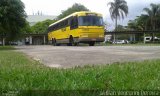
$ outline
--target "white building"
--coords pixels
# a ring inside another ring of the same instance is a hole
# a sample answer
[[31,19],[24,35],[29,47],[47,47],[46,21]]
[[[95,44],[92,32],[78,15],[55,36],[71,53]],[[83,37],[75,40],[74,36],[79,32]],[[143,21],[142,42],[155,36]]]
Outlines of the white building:
[[44,21],[48,19],[52,20],[56,19],[56,16],[42,15],[28,15],[27,18],[26,18],[30,25],[31,26],[32,26],[38,22]]
[[[26,45],[24,44],[29,45],[37,45],[46,44],[47,38],[46,34],[26,34],[24,39],[20,41],[23,43],[19,45]],[[52,20],[56,19],[56,16],[41,15],[28,15],[26,19],[29,23],[31,27],[32,26],[36,24],[36,23],[44,21],[48,19]]]

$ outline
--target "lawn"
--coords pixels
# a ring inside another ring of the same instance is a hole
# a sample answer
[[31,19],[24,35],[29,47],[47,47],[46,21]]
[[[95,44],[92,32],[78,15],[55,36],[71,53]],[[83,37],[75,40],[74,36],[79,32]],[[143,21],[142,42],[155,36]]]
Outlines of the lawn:
[[160,43],[154,43],[156,44],[152,43],[145,43],[147,44],[141,43],[129,44],[112,44],[108,43],[104,43],[100,45],[107,46],[160,46]]
[[160,60],[149,60],[140,62],[136,62],[116,63],[111,65],[95,66],[86,66],[82,68],[80,67],[68,69],[57,69],[45,67],[44,65],[32,60],[25,55],[25,54],[18,52],[16,52],[14,48],[10,47],[0,47],[0,90],[57,90],[61,91],[66,90],[116,90],[160,90]]

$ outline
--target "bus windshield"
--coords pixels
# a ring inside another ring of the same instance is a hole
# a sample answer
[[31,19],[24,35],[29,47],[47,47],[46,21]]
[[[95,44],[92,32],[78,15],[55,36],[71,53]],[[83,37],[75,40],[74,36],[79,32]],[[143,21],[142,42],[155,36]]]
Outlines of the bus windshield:
[[78,18],[78,22],[79,24],[77,25],[82,26],[103,26],[103,21],[102,17],[94,16],[81,16]]

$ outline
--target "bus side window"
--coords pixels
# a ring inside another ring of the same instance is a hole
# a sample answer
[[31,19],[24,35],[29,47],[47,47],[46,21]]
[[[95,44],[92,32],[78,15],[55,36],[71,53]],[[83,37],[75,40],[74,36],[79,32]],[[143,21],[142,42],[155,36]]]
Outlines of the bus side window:
[[71,30],[74,29],[74,21],[73,17],[71,18],[70,19],[70,28]]
[[78,18],[76,16],[74,19],[75,24],[75,28],[78,28]]
[[77,17],[72,17],[74,18],[71,18],[70,24],[70,28],[71,30],[74,29],[78,28],[78,21]]
[[67,27],[68,25],[68,19],[64,21],[64,26]]

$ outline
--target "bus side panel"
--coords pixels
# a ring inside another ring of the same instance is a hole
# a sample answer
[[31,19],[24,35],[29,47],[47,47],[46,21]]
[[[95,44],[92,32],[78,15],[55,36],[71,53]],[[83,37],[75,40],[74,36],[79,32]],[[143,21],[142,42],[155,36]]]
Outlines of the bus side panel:
[[52,38],[51,33],[52,32],[48,33],[48,41],[51,41],[52,40],[51,36]]
[[64,28],[57,30],[53,32],[52,33],[51,37],[57,40],[61,39],[65,39],[67,36],[67,32],[66,34],[65,28]]
[[70,30],[69,32],[69,36],[74,36],[72,37],[76,38],[80,36],[79,32],[80,34],[80,31],[77,27],[77,29]]

